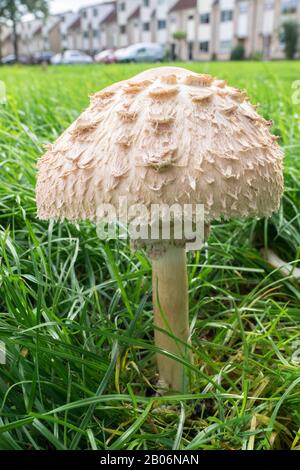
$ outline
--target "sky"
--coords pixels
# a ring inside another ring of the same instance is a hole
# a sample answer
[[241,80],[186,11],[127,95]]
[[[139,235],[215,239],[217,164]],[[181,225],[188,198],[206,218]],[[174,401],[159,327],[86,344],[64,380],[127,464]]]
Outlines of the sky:
[[70,10],[77,11],[79,8],[93,4],[100,3],[106,0],[50,0],[50,12],[54,14],[61,12]]

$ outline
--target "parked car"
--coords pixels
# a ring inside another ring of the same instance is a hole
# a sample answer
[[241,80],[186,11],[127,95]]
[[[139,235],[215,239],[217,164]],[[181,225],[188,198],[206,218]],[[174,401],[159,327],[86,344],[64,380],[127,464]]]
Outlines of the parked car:
[[46,63],[50,64],[51,62],[51,60],[54,55],[55,54],[51,51],[40,51],[42,52],[37,52],[33,54],[32,59],[32,63],[35,64],[41,64]]
[[114,53],[113,55],[114,57],[114,62],[122,62],[122,59],[124,55],[126,52],[127,48],[119,48],[121,49],[117,49]]
[[115,57],[114,50],[112,49],[106,49],[108,50],[104,50],[97,54],[94,59],[98,63],[110,64],[115,62]]
[[67,50],[62,53],[57,54],[52,57],[51,60],[51,64],[54,65],[58,65],[65,64],[63,65],[76,64],[89,64],[93,63],[93,59],[90,56],[83,52],[76,50]]
[[130,46],[123,52],[121,56],[118,60],[120,62],[130,63],[141,62],[162,62],[164,58],[165,53],[164,51],[164,47],[159,44],[155,43],[139,43],[134,45]]
[[18,61],[17,60],[15,54],[11,54],[2,58],[1,63],[4,65],[9,65],[16,64],[17,62],[21,64],[29,64],[31,63],[31,59],[28,57],[23,55],[19,56]]

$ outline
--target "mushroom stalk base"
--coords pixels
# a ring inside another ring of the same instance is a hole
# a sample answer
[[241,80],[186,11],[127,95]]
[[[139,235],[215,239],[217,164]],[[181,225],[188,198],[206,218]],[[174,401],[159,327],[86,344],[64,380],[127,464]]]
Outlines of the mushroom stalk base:
[[[153,299],[155,331],[155,345],[159,348],[175,355],[180,358],[190,361],[190,351],[188,346],[189,338],[188,291],[188,281],[187,276],[186,253],[185,248],[169,246],[163,256],[152,261],[153,271]],[[174,392],[185,392],[188,385],[188,379],[186,371],[183,364],[162,354],[158,353],[157,358],[159,377],[159,383],[162,387]]]

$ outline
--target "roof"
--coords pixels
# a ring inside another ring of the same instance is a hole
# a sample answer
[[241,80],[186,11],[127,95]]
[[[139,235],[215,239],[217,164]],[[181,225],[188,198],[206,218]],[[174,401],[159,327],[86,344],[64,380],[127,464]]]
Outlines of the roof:
[[61,21],[59,17],[56,22],[55,20],[54,23],[49,27],[48,32],[49,34],[55,27],[59,26]]
[[33,36],[37,35],[42,34],[42,28],[43,30],[42,25],[41,25],[34,31]]
[[87,10],[91,8],[96,8],[102,6],[106,6],[110,4],[116,4],[116,1],[114,0],[110,0],[112,1],[108,1],[94,4],[92,2],[91,4],[80,8],[79,11],[80,12]]
[[81,19],[79,15],[68,27],[68,29],[76,29],[80,27],[81,25]]
[[128,20],[135,19],[135,18],[139,18],[140,14],[140,6],[138,6],[131,14],[128,18]]
[[104,23],[107,24],[112,23],[117,21],[117,12],[116,5],[114,5],[113,10],[105,17],[101,20],[100,24]]
[[197,0],[179,0],[170,10],[170,12],[179,11],[194,8],[197,6]]

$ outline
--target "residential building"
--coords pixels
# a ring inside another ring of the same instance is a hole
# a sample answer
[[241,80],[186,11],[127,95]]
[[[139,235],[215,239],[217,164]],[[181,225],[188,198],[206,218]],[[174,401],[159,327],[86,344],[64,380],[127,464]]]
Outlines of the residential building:
[[[139,30],[139,17],[133,19],[132,15],[135,16],[135,13],[138,7],[139,8],[141,4],[141,0],[117,0],[116,4],[117,10],[118,36],[118,46],[120,48],[129,46],[132,42],[131,41],[132,37],[137,38],[138,32],[134,30]],[[129,20],[130,24],[127,24]],[[136,22],[133,21],[136,20]]]
[[13,54],[13,44],[12,29],[9,27],[5,25],[0,25],[0,59],[8,55]]
[[43,51],[51,51],[55,53],[59,53],[62,49],[61,32],[60,17],[56,16],[49,16],[43,21],[42,36],[42,40],[43,48],[36,52]]
[[113,10],[105,17],[104,17],[100,24],[101,43],[102,49],[113,49],[117,48],[118,44],[118,34],[117,13],[116,6],[114,3]]
[[197,45],[196,39],[197,35],[198,18],[197,11],[197,0],[178,0],[169,11],[169,17],[170,21],[169,28],[169,41],[171,45],[171,54],[172,58],[178,57],[182,60],[194,60],[195,56],[195,49]]
[[215,52],[214,37],[215,37],[214,30],[214,4],[217,3],[213,0],[198,0],[197,5],[197,14],[198,18],[197,29],[197,35],[198,43],[196,47],[195,55],[198,60],[210,60]]
[[78,50],[82,50],[83,48],[83,37],[81,27],[81,19],[80,15],[76,15],[78,16],[69,24],[67,32],[68,44],[68,49]]
[[41,47],[42,47],[41,39],[42,37],[42,33],[41,35],[43,23],[41,19],[33,19],[35,20],[23,21],[17,25],[18,45],[18,51],[20,55],[29,57]]
[[56,18],[59,23],[59,32],[61,45],[61,49],[64,50],[70,48],[69,30],[70,26],[74,24],[78,19],[79,18],[79,14],[72,11],[67,11],[55,16],[57,17]]
[[137,5],[136,9],[131,12],[127,19],[127,26],[126,24],[127,32],[127,43],[128,45],[137,43],[141,41],[141,33],[143,25],[142,25],[140,20],[141,18],[141,7]]
[[113,12],[115,8],[115,2],[113,1],[106,2],[97,4],[82,8],[78,11],[81,19],[82,43],[82,49],[86,52],[91,54],[95,54],[103,49],[101,34],[101,28],[100,26],[105,18],[109,16]]
[[140,27],[141,31],[140,36],[141,42],[154,42],[155,38],[155,17],[154,13],[157,5],[157,0],[142,0],[140,7]]
[[235,32],[234,28],[235,24],[235,20],[234,16],[235,10],[235,0],[219,0],[214,4],[215,10],[213,13],[214,19],[216,23],[217,27],[214,28],[214,39],[215,41],[213,53],[215,57],[219,60],[226,60],[230,59],[231,52],[235,44]]
[[[51,15],[44,20],[40,19],[27,20],[19,24],[17,30],[20,54],[29,56],[38,51],[47,50],[58,52],[68,49],[80,49],[92,55],[104,49],[125,47],[138,42],[157,42],[165,46],[171,57],[183,60],[229,60],[233,49],[238,45],[243,45],[246,58],[260,53],[263,59],[283,59],[285,55],[282,31],[285,21],[297,21],[300,25],[300,0],[109,0],[82,8],[77,12],[69,11],[56,15]],[[0,54],[4,54],[13,50],[13,41],[10,29],[3,25],[0,34],[1,41]],[[300,48],[296,57],[300,57]]]
[[[292,21],[300,23],[300,0],[276,0],[271,4],[269,6],[269,15],[272,15],[273,23],[273,28],[272,32],[268,31],[268,35],[264,34],[267,24],[266,20],[264,21],[263,40],[263,51],[266,59],[272,58],[273,59],[283,59],[285,56],[284,49],[284,45],[282,33],[282,26],[285,22]],[[299,47],[298,49],[297,57],[299,57]],[[270,46],[268,43],[268,39],[271,41]],[[268,6],[266,3],[264,7]]]
[[171,24],[176,22],[176,16],[169,12],[178,0],[156,0],[156,9],[153,15],[155,27],[154,28],[154,40],[159,43],[166,46],[170,47],[170,54],[173,58],[176,52],[175,49],[176,46],[173,40],[171,42],[170,28],[169,28]]

